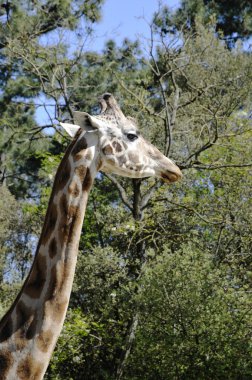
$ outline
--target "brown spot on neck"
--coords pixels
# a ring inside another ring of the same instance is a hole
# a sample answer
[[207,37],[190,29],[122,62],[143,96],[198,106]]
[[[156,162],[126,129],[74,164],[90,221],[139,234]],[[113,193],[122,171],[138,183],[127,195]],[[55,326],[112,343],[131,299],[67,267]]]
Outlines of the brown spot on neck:
[[69,185],[68,190],[69,194],[71,194],[74,198],[75,196],[75,198],[79,196],[80,192],[80,190],[78,184],[75,182],[73,182]]
[[75,168],[75,172],[80,179],[81,182],[83,182],[85,178],[87,171],[87,167],[83,165],[81,165]]
[[48,288],[46,296],[46,306],[44,310],[44,314],[45,318],[52,318],[54,321],[61,322],[65,314],[68,304],[69,300],[66,296],[66,285],[68,282],[68,278],[70,273],[69,264],[67,258],[62,265],[56,265],[52,268],[51,273],[51,277]]
[[83,191],[89,191],[93,183],[93,179],[91,175],[90,169],[88,168],[87,167],[86,175],[84,180],[82,186]]
[[41,373],[43,372],[44,366],[43,364],[39,363],[30,356],[28,356],[28,357],[21,361],[17,369],[17,375],[20,380],[34,380],[41,377]]
[[4,350],[3,350],[0,355],[0,379],[3,380],[8,379],[8,373],[12,366],[14,361],[11,355],[11,353]]
[[44,287],[46,281],[47,275],[47,268],[46,257],[38,254],[35,258],[32,268],[32,269],[26,282],[24,288],[24,293],[31,297],[35,299],[39,298]]
[[77,141],[73,148],[71,153],[73,157],[74,161],[77,161],[82,158],[82,155],[79,153],[82,151],[86,149],[87,149],[87,142],[84,136],[77,140]]
[[61,246],[65,243],[69,243],[73,240],[73,236],[77,225],[79,223],[81,223],[80,216],[80,210],[78,205],[74,205],[70,203],[69,198],[64,194],[63,193],[60,199],[60,210],[61,216],[59,226],[59,238]]
[[[12,320],[8,312],[3,318],[1,322],[0,335],[0,343],[6,340],[12,335],[13,329],[13,325]],[[0,367],[1,369],[1,365]]]
[[49,245],[49,253],[51,260],[57,253],[57,243],[55,237],[53,237],[50,242]]
[[41,244],[43,244],[45,245],[49,239],[55,227],[55,226],[57,219],[57,207],[55,204],[51,202],[49,205],[46,217],[42,231],[41,238]]
[[68,215],[69,209],[70,206],[68,197],[63,193],[61,196],[59,203],[60,209],[60,223],[64,223],[64,224],[68,221],[66,220]]
[[85,165],[81,165],[75,168],[75,173],[79,176],[80,180],[82,183],[82,190],[85,191],[89,191],[92,185],[93,181],[90,170],[89,168],[84,166]]
[[38,314],[36,311],[33,315],[33,318],[27,330],[26,331],[26,339],[33,339],[36,333],[41,329],[41,325],[43,321],[38,319]]
[[53,335],[53,331],[49,330],[48,330],[40,333],[36,339],[36,343],[39,350],[43,352],[47,352],[48,348],[49,347],[50,347],[54,333]]
[[34,314],[33,310],[29,307],[26,306],[23,302],[19,300],[16,307],[17,322],[16,323],[16,330],[17,330],[21,329],[20,334],[22,335],[25,333],[24,328],[26,328],[29,326],[33,319]]
[[71,172],[71,166],[68,160],[69,159],[65,160],[64,165],[62,165],[61,169],[56,178],[56,185],[57,191],[62,190],[66,185],[70,178]]

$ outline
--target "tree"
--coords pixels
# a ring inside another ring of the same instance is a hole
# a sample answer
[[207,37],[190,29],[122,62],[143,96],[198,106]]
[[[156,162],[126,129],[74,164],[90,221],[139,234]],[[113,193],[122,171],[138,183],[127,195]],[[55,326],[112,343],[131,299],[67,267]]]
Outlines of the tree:
[[252,5],[250,0],[231,0],[233,1],[225,0],[199,0],[182,0],[180,5],[174,13],[171,12],[168,7],[164,7],[161,18],[157,13],[156,22],[158,26],[162,25],[162,32],[166,33],[178,31],[183,27],[184,27],[192,31],[196,30],[196,26],[197,20],[206,25],[209,24],[213,26],[215,31],[221,39],[224,39],[229,47],[233,47],[235,42],[240,39],[246,40],[252,35]]
[[[64,73],[71,64],[71,60],[63,59],[67,54],[68,46],[62,42],[53,44],[48,48],[45,42],[49,34],[54,32],[54,38],[65,30],[73,30],[77,28],[81,19],[85,20],[83,36],[87,36],[91,31],[93,23],[99,20],[102,0],[86,1],[77,1],[74,5],[69,1],[62,0],[45,2],[41,1],[32,2],[28,1],[15,1],[3,3],[1,9],[0,36],[0,56],[1,68],[0,83],[2,91],[0,99],[2,131],[0,136],[1,174],[1,182],[7,181],[7,185],[12,187],[13,192],[22,196],[24,192],[30,191],[30,196],[35,190],[33,186],[40,163],[36,156],[37,151],[43,151],[48,149],[50,136],[42,132],[53,125],[37,125],[35,118],[35,112],[37,108],[43,106],[43,101],[37,105],[33,98],[49,96],[51,100],[55,99],[55,106],[57,105],[59,88],[64,80]],[[64,72],[62,68],[64,63]]]
[[137,304],[140,311],[140,320],[133,351],[128,364],[126,379],[196,379],[249,378],[252,372],[251,361],[251,337],[248,333],[248,329],[251,319],[251,311],[249,294],[237,278],[233,277],[225,265],[217,267],[213,264],[211,252],[199,250],[198,244],[187,244],[175,253],[164,250],[145,272],[141,282],[141,291],[138,297]]

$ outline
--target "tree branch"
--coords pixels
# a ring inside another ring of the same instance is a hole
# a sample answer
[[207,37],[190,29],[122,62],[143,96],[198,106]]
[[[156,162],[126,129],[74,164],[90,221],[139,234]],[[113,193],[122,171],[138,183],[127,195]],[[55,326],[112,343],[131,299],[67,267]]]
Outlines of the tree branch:
[[244,164],[230,164],[216,165],[208,164],[210,165],[205,165],[201,163],[197,162],[196,163],[192,162],[191,163],[187,165],[179,164],[179,166],[181,169],[185,169],[192,168],[206,170],[215,170],[225,168],[241,168],[252,167],[252,163]]
[[142,197],[141,203],[140,205],[140,209],[143,210],[147,207],[149,202],[151,198],[154,193],[161,185],[160,181],[156,181],[154,185],[151,186],[148,190]]
[[125,342],[126,348],[123,359],[120,363],[118,367],[116,376],[116,380],[121,380],[123,375],[124,370],[126,363],[131,351],[132,345],[134,341],[137,328],[138,324],[139,316],[137,312],[133,317],[133,318],[128,334],[126,344]]
[[110,179],[112,183],[116,186],[122,201],[129,209],[132,213],[133,211],[133,206],[131,202],[130,202],[124,189],[118,181],[111,175],[107,173],[104,173],[105,176]]

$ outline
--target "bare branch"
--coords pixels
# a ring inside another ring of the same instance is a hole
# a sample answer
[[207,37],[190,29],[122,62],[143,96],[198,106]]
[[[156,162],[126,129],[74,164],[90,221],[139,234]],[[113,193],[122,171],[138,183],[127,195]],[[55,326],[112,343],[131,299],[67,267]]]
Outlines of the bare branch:
[[214,165],[212,164],[206,165],[199,163],[201,164],[196,163],[194,166],[192,162],[192,164],[187,166],[183,166],[183,163],[180,167],[183,169],[188,168],[192,168],[206,170],[215,170],[225,168],[241,168],[252,167],[252,163],[242,164],[232,164]]
[[124,189],[118,181],[111,175],[107,173],[104,173],[105,176],[110,179],[112,183],[116,186],[122,201],[129,209],[132,213],[133,211],[133,207],[127,196],[127,195]]
[[168,105],[166,99],[165,100],[165,106],[167,110],[166,112],[167,114],[167,120],[169,120],[168,127],[168,132],[166,142],[165,155],[167,156],[169,155],[172,142],[172,134],[173,128],[175,124],[177,112],[179,105],[180,89],[177,83],[173,72],[171,72],[171,77],[173,85],[175,89],[174,97],[173,102],[172,109],[172,113],[171,117],[168,117]]
[[150,200],[154,193],[161,185],[160,181],[156,181],[154,185],[150,187],[146,193],[142,196],[141,204],[140,205],[140,209],[143,210],[148,206]]
[[118,380],[122,379],[122,378],[126,363],[131,351],[132,345],[135,339],[135,336],[138,324],[139,316],[137,312],[133,317],[133,319],[128,333],[127,338],[125,345],[126,345],[126,350],[125,350],[123,359],[120,363],[117,370],[117,375],[116,380]]

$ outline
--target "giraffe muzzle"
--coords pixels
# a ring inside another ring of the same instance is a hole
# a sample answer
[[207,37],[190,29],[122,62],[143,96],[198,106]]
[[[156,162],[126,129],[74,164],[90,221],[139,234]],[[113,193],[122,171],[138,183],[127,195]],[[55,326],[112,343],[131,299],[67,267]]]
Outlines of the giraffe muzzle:
[[174,170],[170,171],[171,170],[163,171],[161,173],[161,177],[166,183],[170,183],[175,182],[181,179],[182,177],[182,173],[180,169],[175,165],[173,166],[175,166]]

